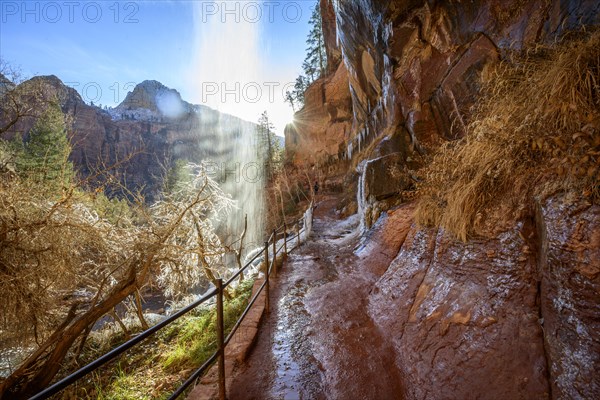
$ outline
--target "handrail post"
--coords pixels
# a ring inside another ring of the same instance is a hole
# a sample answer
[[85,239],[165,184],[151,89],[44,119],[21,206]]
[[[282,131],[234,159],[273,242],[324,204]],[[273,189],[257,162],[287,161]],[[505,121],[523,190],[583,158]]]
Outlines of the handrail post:
[[268,314],[270,310],[269,293],[270,290],[269,285],[269,257],[268,246],[268,242],[267,240],[264,244],[265,258],[265,292],[266,290],[265,299],[265,309]]
[[277,275],[277,251],[276,246],[277,236],[277,232],[274,228],[273,233],[273,271],[275,278]]
[[219,392],[219,400],[226,400],[225,378],[225,360],[224,337],[223,305],[223,284],[222,279],[217,279],[216,283],[217,291],[217,334],[219,358],[218,359],[218,370]]
[[284,254],[287,259],[288,250],[287,252],[287,225],[285,221],[284,222]]

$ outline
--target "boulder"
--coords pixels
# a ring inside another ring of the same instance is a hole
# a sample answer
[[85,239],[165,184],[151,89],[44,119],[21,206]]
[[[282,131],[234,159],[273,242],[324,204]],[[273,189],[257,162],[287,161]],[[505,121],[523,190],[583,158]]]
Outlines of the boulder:
[[409,177],[403,170],[403,159],[401,153],[394,153],[367,162],[364,168],[364,199],[368,201],[380,201],[390,197],[396,195],[410,187],[412,183]]
[[433,398],[456,399],[478,398],[485,399],[546,399],[550,397],[542,329],[537,301],[537,270],[535,256],[528,241],[524,240],[531,228],[521,224],[512,230],[485,241],[460,242],[441,230],[413,226],[400,252],[371,292],[369,310],[378,327],[390,336],[396,353],[396,365],[403,379],[404,399],[429,399]]

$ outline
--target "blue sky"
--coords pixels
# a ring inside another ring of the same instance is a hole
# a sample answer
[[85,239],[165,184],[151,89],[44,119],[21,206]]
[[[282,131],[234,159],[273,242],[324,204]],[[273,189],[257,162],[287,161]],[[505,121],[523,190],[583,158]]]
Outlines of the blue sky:
[[180,0],[144,1],[18,1],[0,0],[0,59],[22,70],[25,76],[53,74],[79,91],[85,101],[112,106],[122,101],[133,85],[147,79],[155,79],[179,91],[184,99],[193,103],[202,103],[249,120],[257,120],[260,112],[266,109],[275,123],[278,134],[282,135],[284,124],[291,121],[291,108],[283,103],[283,88],[300,74],[306,46],[305,40],[309,30],[308,21],[316,0],[282,1],[200,1]]

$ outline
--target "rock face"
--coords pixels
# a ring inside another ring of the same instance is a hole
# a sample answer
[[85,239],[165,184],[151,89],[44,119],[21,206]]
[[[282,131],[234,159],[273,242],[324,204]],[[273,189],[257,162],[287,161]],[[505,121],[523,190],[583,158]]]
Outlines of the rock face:
[[362,226],[365,228],[370,228],[373,222],[376,221],[380,214],[382,209],[389,209],[391,205],[385,202],[388,200],[397,196],[401,192],[408,189],[412,184],[411,180],[404,170],[403,158],[401,153],[397,152],[367,161],[363,161],[359,167],[360,176],[358,185],[357,202],[362,219]]
[[[121,111],[140,109],[145,109],[154,112],[158,112],[161,107],[164,98],[171,98],[174,104],[180,103],[181,108],[184,108],[183,101],[180,95],[177,91],[166,87],[158,81],[151,80],[147,80],[135,86],[133,92],[129,92],[123,102],[116,107],[117,110]],[[189,109],[189,104],[185,104],[188,106]]]
[[371,314],[378,325],[391,334],[396,352],[397,365],[404,379],[405,399],[423,399],[436,398],[443,393],[443,398],[536,399],[549,398],[550,392],[548,384],[542,332],[537,305],[536,263],[528,244],[519,234],[527,228],[520,226],[513,230],[486,242],[471,242],[466,244],[455,241],[442,231],[412,229],[402,249],[374,290],[370,299]]
[[569,205],[561,198],[551,198],[539,206],[537,218],[540,222],[538,229],[541,240],[539,263],[541,275],[541,313],[545,335],[545,343],[550,370],[553,398],[590,399],[600,397],[600,379],[598,375],[600,368],[600,231],[600,207],[587,204]]
[[294,115],[294,123],[285,127],[285,146],[287,154],[298,164],[311,164],[318,163],[325,164],[338,161],[345,150],[339,145],[345,142],[351,133],[352,127],[351,99],[348,84],[348,77],[345,65],[341,62],[333,75],[318,80],[309,87],[305,94],[305,107]]
[[[345,69],[346,83],[341,81],[339,68],[333,68],[334,80],[331,75],[316,82],[308,91],[304,109],[296,114],[300,121],[316,120],[316,124],[301,123],[288,129],[286,144],[298,163],[323,163],[341,158],[369,157],[361,152],[371,143],[404,128],[410,133],[410,150],[424,155],[444,141],[462,136],[479,89],[479,79],[486,66],[496,61],[504,50],[526,48],[541,42],[550,42],[566,31],[600,23],[600,5],[596,1],[482,0],[468,2],[375,0],[334,2],[335,20],[331,16],[331,0],[322,0],[323,28],[329,56],[334,66],[340,49]],[[349,86],[351,102],[334,100],[322,94],[334,82],[335,87]],[[344,125],[333,126],[337,115],[344,117]],[[334,26],[338,41],[331,39]],[[333,144],[333,138],[344,140]]]
[[413,227],[397,256],[371,292],[369,303],[370,314],[378,326],[389,335],[396,353],[396,365],[403,379],[404,397],[410,399],[444,398],[577,399],[599,398],[600,380],[596,372],[600,365],[599,327],[600,303],[600,236],[597,228],[600,224],[600,207],[566,202],[559,195],[543,201],[534,220],[525,221],[492,239],[458,242],[442,230]]
[[[459,242],[445,231],[413,226],[395,259],[369,293],[369,311],[373,320],[392,344],[405,399],[447,398],[522,399],[600,399],[600,272],[600,207],[555,196],[539,201],[536,212],[528,211],[512,226],[488,237]],[[286,149],[292,152],[296,163],[358,165],[359,177],[357,200],[364,226],[375,231],[380,212],[397,204],[397,193],[413,184],[413,171],[422,167],[429,154],[445,142],[463,137],[486,70],[508,51],[527,49],[539,43],[551,43],[565,32],[600,23],[600,5],[597,1],[479,0],[464,2],[430,1],[360,0],[334,2],[337,43],[326,39],[331,54],[341,49],[342,65],[308,89],[305,108],[296,114],[302,120],[316,123],[297,124],[286,132]],[[333,86],[342,87],[344,78],[349,89],[339,102],[323,94]],[[331,117],[331,103],[336,103],[335,115],[344,115],[343,122]],[[327,10],[329,0],[321,0],[322,10]]]
[[320,1],[320,7],[323,33],[327,57],[327,72],[330,74],[335,71],[341,60],[341,50],[337,43],[337,37],[335,20],[336,18],[335,12],[333,4],[333,0]]
[[341,62],[342,53],[337,43],[336,22],[333,0],[322,0],[320,3],[322,19],[322,26],[327,53],[327,69],[328,75],[315,81],[305,92],[305,106],[294,115],[294,123],[287,126],[284,133],[285,137],[285,148],[289,158],[296,164],[314,164],[329,165],[345,158],[344,154],[346,150],[343,144],[347,142],[352,134],[354,117],[352,113],[351,90],[348,84],[349,78],[346,64]]

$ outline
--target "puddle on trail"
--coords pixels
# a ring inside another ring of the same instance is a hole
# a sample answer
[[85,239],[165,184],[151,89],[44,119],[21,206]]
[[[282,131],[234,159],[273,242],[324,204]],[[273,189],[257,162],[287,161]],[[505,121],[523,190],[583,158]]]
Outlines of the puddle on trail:
[[302,341],[306,338],[298,337],[299,333],[303,331],[303,322],[308,316],[301,300],[304,296],[306,292],[306,288],[304,284],[298,282],[288,293],[279,300],[278,309],[278,321],[274,338],[274,342],[272,351],[276,361],[276,367],[277,375],[276,384],[273,388],[273,394],[275,398],[290,399],[301,399],[301,394],[302,382],[300,382],[301,368],[297,361],[297,351],[300,344],[298,340]]
[[309,324],[310,317],[304,307],[303,299],[309,288],[302,279],[291,285],[287,293],[279,300],[277,324],[273,344],[272,351],[275,361],[277,377],[271,391],[272,398],[289,400],[310,399],[320,397],[315,394],[321,392],[318,375],[319,371],[316,362],[312,356],[309,339],[310,332],[306,329]]

